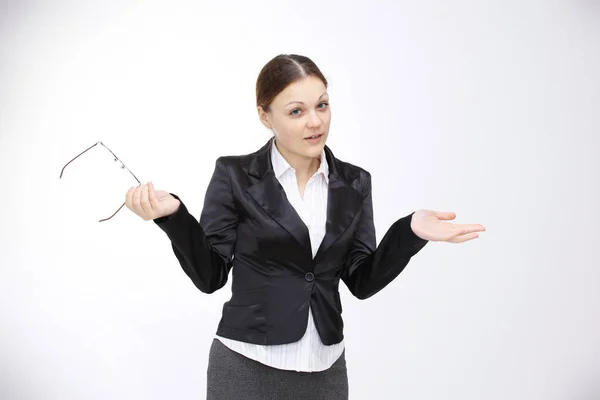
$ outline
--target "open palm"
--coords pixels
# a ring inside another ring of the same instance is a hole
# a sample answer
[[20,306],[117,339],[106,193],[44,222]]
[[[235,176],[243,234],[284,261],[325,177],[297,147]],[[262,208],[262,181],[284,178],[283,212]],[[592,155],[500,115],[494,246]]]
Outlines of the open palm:
[[457,215],[453,212],[442,212],[430,210],[418,210],[413,214],[411,222],[411,228],[416,235],[425,240],[434,241],[441,241],[453,243],[460,243],[477,238],[479,236],[477,232],[482,232],[486,230],[484,226],[479,224],[459,224],[447,222],[454,219]]

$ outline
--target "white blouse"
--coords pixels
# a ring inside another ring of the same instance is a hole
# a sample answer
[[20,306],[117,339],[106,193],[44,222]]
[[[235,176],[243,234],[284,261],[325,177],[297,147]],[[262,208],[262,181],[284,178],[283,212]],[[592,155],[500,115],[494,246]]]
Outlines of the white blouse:
[[[229,348],[249,358],[278,369],[312,372],[325,370],[332,366],[341,355],[344,349],[344,340],[334,345],[324,345],[321,341],[312,317],[312,312],[309,306],[307,330],[302,338],[297,342],[279,345],[263,345],[248,343],[227,338],[216,335],[216,338]],[[273,143],[271,153],[272,164],[275,175],[284,189],[289,201],[308,228],[309,232],[313,259],[325,235],[328,190],[328,166],[324,151],[322,152],[320,166],[316,173],[310,178],[305,188],[304,197],[300,196],[295,171],[284,158]]]

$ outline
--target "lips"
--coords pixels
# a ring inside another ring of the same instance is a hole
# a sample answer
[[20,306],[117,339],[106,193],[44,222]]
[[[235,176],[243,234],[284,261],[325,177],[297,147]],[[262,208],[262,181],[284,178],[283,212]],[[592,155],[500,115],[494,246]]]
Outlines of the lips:
[[323,134],[320,134],[316,135],[303,138],[305,139],[309,139],[314,140],[320,138],[322,135],[323,137]]

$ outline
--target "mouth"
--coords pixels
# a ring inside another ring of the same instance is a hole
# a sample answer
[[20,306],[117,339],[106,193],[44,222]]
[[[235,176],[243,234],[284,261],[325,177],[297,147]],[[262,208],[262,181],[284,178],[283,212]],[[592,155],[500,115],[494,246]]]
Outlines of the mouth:
[[319,135],[315,135],[303,138],[306,140],[313,141],[320,139],[323,135],[324,134],[317,134]]

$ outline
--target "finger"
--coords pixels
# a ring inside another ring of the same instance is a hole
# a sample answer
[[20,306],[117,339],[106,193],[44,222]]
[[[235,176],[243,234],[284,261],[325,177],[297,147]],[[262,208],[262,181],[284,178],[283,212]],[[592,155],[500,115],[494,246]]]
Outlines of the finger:
[[153,184],[151,182],[148,183],[149,196],[150,206],[153,211],[154,212],[158,211],[158,202]]
[[133,199],[133,195],[135,188],[135,186],[131,186],[133,187],[130,187],[126,194],[126,207],[132,211],[134,211],[133,208],[132,203]]
[[475,232],[482,232],[486,230],[484,226],[480,224],[456,224],[456,225],[462,233],[463,234],[465,234]]
[[472,234],[468,234],[460,236],[455,237],[449,240],[449,242],[454,243],[463,243],[467,241],[472,240],[479,237],[480,236],[476,233],[470,233]]
[[440,219],[441,220],[452,220],[456,218],[456,214],[453,212],[446,212],[436,211],[435,213],[436,217]]
[[150,218],[152,214],[152,211],[149,199],[148,189],[148,185],[146,182],[142,187],[142,189],[140,199],[141,206],[143,211],[144,211],[146,218]]
[[141,196],[142,186],[141,184],[134,190],[132,205],[134,210],[137,215],[143,218],[144,216],[144,212],[141,206],[140,200]]

